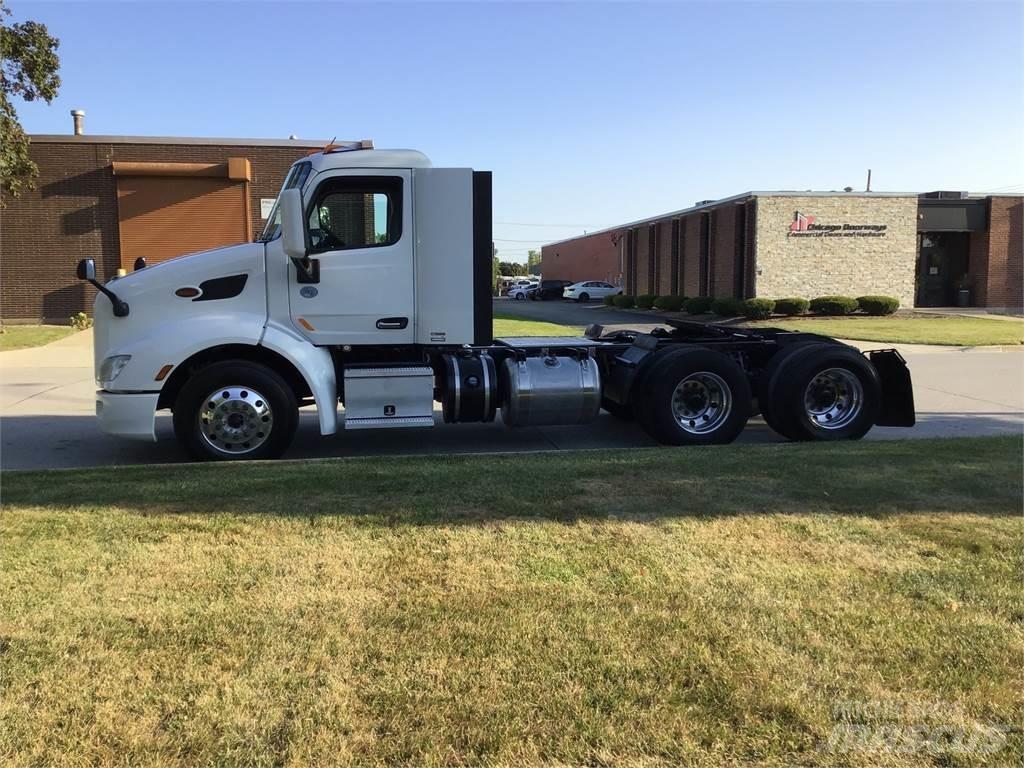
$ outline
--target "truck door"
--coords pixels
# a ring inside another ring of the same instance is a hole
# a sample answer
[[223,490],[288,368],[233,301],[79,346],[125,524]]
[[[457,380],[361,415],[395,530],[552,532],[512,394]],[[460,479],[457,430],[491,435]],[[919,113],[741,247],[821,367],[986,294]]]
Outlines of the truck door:
[[364,345],[413,343],[414,335],[414,276],[411,189],[411,173],[407,170],[354,169],[350,171],[333,171],[317,177],[315,187],[305,195],[310,247],[312,277],[292,263],[289,267],[289,306],[293,325],[316,345]]

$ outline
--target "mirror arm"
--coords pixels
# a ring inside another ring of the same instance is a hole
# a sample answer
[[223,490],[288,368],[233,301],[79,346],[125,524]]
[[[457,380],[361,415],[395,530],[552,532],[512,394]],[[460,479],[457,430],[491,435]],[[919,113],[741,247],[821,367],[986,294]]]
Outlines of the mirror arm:
[[292,257],[291,259],[299,275],[299,282],[305,284],[320,283],[319,268],[319,261],[311,258],[308,255],[303,258],[298,258]]
[[119,298],[116,294],[94,279],[88,279],[87,281],[108,298],[113,306],[113,314],[117,317],[125,317],[129,315],[129,305],[124,301]]

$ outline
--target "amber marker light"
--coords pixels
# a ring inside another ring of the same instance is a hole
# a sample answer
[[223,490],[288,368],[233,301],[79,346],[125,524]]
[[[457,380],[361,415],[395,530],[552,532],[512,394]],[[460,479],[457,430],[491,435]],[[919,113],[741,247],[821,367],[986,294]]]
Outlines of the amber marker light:
[[172,364],[165,364],[159,371],[156,376],[154,380],[157,381],[163,381],[164,379],[174,367]]

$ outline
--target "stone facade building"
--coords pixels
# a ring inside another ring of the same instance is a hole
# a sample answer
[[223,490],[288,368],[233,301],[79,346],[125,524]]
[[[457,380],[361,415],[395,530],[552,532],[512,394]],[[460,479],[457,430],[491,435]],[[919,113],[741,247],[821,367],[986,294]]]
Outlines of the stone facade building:
[[547,245],[542,248],[542,271],[545,279],[606,280],[623,286],[627,294],[779,298],[879,294],[897,297],[903,307],[934,307],[964,305],[1014,311],[1024,307],[1022,196],[970,196],[965,193],[776,192],[746,193]]

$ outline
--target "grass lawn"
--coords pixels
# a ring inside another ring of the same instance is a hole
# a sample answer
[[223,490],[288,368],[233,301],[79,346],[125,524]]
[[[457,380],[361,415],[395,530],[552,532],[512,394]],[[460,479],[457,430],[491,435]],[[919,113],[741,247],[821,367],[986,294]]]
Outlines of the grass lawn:
[[576,336],[583,334],[584,328],[526,319],[495,312],[493,324],[493,333],[496,338],[522,336]]
[[815,333],[846,339],[900,343],[966,346],[989,345],[1016,345],[1024,343],[1024,322],[969,317],[919,316],[806,318],[762,321],[751,326],[762,325]]
[[42,346],[75,333],[76,329],[69,326],[47,325],[13,325],[3,327],[3,331],[0,335],[0,351]]
[[[1024,757],[1021,732],[1024,641],[1024,599],[1020,585],[1022,464],[1019,438],[615,451],[476,457],[383,458],[227,465],[187,465],[4,474],[0,536],[0,761],[1,765],[629,765],[1018,765]],[[960,733],[999,751],[983,755],[913,740]],[[888,741],[857,741],[864,730]],[[878,752],[880,742],[904,751]]]

